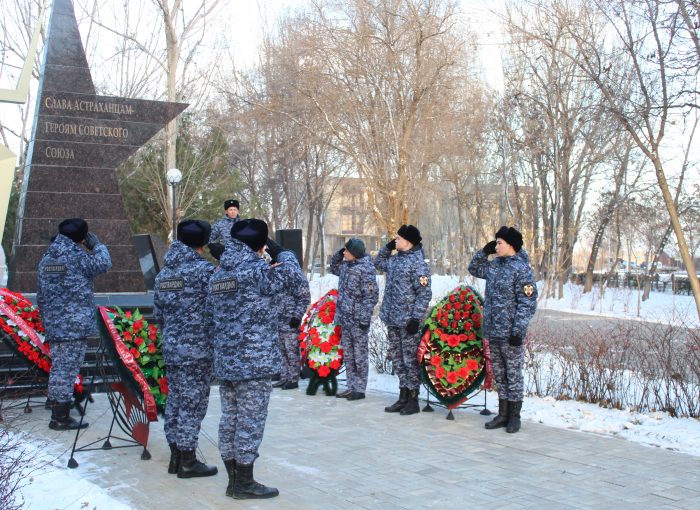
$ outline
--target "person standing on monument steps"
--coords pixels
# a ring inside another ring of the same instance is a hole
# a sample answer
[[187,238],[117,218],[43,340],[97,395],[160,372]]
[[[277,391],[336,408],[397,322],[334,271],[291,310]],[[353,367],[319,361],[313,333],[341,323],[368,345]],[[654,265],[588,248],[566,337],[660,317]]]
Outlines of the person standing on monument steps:
[[[385,412],[398,412],[402,415],[408,415],[420,412],[418,401],[419,388],[421,383],[417,353],[421,333],[420,328],[432,295],[430,271],[426,262],[421,243],[422,239],[419,231],[414,225],[402,225],[397,232],[397,237],[381,248],[374,262],[376,269],[386,272],[386,282],[380,317],[388,329],[389,355],[394,371],[399,378],[400,392],[398,401],[385,408]],[[397,255],[391,256],[392,250],[397,250]]]
[[[489,242],[473,257],[468,269],[471,275],[486,280],[483,316],[483,335],[488,341],[499,400],[499,413],[494,419],[485,424],[486,429],[505,427],[508,433],[517,433],[521,425],[520,415],[524,393],[523,378],[524,350],[523,342],[526,335],[529,322],[535,313],[538,293],[528,255],[523,248],[523,239],[521,233],[513,227],[502,226],[495,235],[495,239]],[[490,262],[488,257],[493,254],[497,256]]]
[[239,201],[234,199],[229,199],[224,202],[224,216],[215,222],[212,228],[210,239],[212,243],[218,242],[224,245],[229,241],[231,237],[230,235],[231,229],[236,222],[240,221],[239,211]]
[[84,359],[87,346],[87,337],[97,335],[96,314],[93,292],[93,280],[97,276],[108,271],[113,265],[107,248],[94,234],[89,232],[87,222],[81,218],[65,219],[59,225],[57,234],[40,261],[38,269],[37,301],[45,330],[46,337],[51,347],[52,364],[48,386],[48,398],[52,405],[52,413],[49,427],[54,430],[72,430],[88,427],[86,422],[79,423],[69,415],[74,382]]
[[270,498],[279,495],[278,490],[259,483],[254,479],[253,468],[263,436],[272,386],[271,377],[281,371],[281,358],[278,334],[279,311],[275,302],[288,276],[283,273],[292,267],[294,255],[287,250],[277,254],[277,264],[270,265],[263,259],[268,233],[267,223],[258,219],[246,219],[235,223],[231,230],[231,239],[221,257],[219,270],[211,277],[207,295],[207,311],[212,321],[212,335],[215,357],[215,374],[220,383],[221,413],[219,428],[219,447],[229,478],[226,495],[237,499]]
[[[286,277],[283,289],[276,301],[279,310],[278,329],[282,362],[282,368],[279,380],[271,385],[286,390],[298,388],[300,369],[299,325],[310,304],[310,292],[309,283],[295,256],[287,257],[288,260],[282,272]],[[272,258],[271,263],[275,263],[279,260],[280,254],[287,251],[271,239],[267,239],[267,250]]]
[[335,322],[342,327],[341,341],[346,369],[347,389],[337,394],[336,398],[345,398],[350,401],[364,399],[368,376],[368,335],[374,308],[378,300],[378,289],[376,281],[376,273],[372,259],[366,254],[364,242],[356,237],[348,240],[344,247],[333,255],[330,266],[331,272],[339,277],[338,288],[338,301],[336,309]]
[[203,477],[217,475],[218,469],[214,466],[207,466],[196,458],[196,452],[201,423],[207,413],[213,364],[213,350],[210,339],[210,325],[205,306],[208,282],[216,267],[202,256],[209,239],[211,228],[208,222],[199,220],[184,220],[177,227],[177,240],[173,242],[164,257],[164,266],[155,279],[154,292],[154,317],[160,323],[163,336],[163,353],[168,381],[168,395],[165,415],[164,430],[171,452],[168,473],[177,474],[178,478]]

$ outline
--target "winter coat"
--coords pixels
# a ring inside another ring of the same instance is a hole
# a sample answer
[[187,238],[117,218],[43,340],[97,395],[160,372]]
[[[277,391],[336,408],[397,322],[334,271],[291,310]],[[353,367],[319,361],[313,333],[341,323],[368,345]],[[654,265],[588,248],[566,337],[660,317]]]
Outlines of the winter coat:
[[218,380],[235,381],[269,378],[281,371],[281,356],[278,335],[278,306],[275,302],[282,290],[294,257],[293,253],[285,251],[278,258],[283,264],[273,268],[248,246],[237,240],[233,239],[228,242],[220,261],[220,268],[210,278],[207,294],[207,312],[212,322],[212,337],[214,348],[214,370]]
[[411,318],[422,322],[432,295],[430,271],[424,259],[422,244],[418,244],[408,251],[400,251],[392,257],[390,251],[385,247],[381,248],[374,262],[375,267],[379,270],[386,272],[386,281],[383,301],[380,312],[380,317],[387,326],[396,327],[404,327]]
[[240,220],[240,216],[232,218],[225,215],[215,222],[211,230],[209,242],[218,242],[225,245],[231,238],[231,229],[235,223]]
[[113,266],[107,247],[99,241],[90,253],[65,235],[58,234],[41,259],[38,270],[37,300],[47,338],[52,342],[75,340],[98,334],[96,310],[93,295],[93,280],[98,275],[106,272]]
[[160,322],[163,336],[163,355],[167,364],[183,364],[213,357],[213,349],[210,337],[210,322],[206,314],[206,299],[209,280],[216,268],[192,248],[179,241],[174,241],[164,258],[164,266],[155,279],[154,298],[154,318]]
[[289,322],[291,318],[295,318],[302,319],[310,303],[310,290],[309,283],[300,266],[293,252],[286,252],[284,264],[277,266],[283,275],[285,280],[282,291],[276,300],[279,310],[279,324],[280,330],[290,330]]
[[339,277],[338,288],[338,300],[336,309],[335,322],[343,327],[354,325],[370,325],[374,308],[378,301],[378,288],[376,280],[376,271],[371,257],[367,255],[353,261],[344,261],[342,249],[333,255],[330,266],[331,272]]
[[483,335],[493,341],[507,339],[512,336],[518,336],[524,340],[527,331],[528,325],[536,310],[538,292],[532,270],[529,264],[529,258],[526,250],[522,249],[514,255],[507,257],[497,257],[490,262],[487,255],[481,250],[476,253],[469,266],[469,271],[473,276],[486,279],[483,324]]

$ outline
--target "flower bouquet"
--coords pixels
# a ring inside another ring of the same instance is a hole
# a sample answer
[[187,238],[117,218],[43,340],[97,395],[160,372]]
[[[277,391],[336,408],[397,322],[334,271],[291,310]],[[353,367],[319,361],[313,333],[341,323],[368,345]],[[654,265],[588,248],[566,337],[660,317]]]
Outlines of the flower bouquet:
[[334,322],[338,291],[334,289],[327,293],[311,306],[301,325],[299,338],[302,358],[313,372],[306,393],[310,395],[315,395],[319,386],[323,384],[324,392],[330,396],[337,392],[337,374],[341,367],[343,359],[343,351],[340,347],[341,329]]
[[[50,347],[44,336],[44,328],[41,321],[40,312],[33,304],[20,293],[10,291],[5,288],[0,288],[0,333],[6,345],[21,356],[30,366],[36,366],[42,373],[49,375],[52,364],[51,360]],[[77,403],[82,402],[86,397],[82,377],[79,373],[74,384],[74,397]]]
[[[100,306],[99,312],[111,340],[108,344],[117,361],[117,366],[122,377],[133,393],[139,396],[148,421],[157,421],[157,413],[164,412],[168,392],[164,361],[162,355],[162,338],[158,327],[145,321],[139,310],[125,311],[118,307],[112,309]],[[140,406],[138,399],[135,403]]]
[[475,289],[465,285],[456,288],[435,304],[427,318],[417,353],[423,380],[429,392],[433,395],[450,410],[460,405],[484,381],[485,371],[485,361],[481,328],[483,299]]

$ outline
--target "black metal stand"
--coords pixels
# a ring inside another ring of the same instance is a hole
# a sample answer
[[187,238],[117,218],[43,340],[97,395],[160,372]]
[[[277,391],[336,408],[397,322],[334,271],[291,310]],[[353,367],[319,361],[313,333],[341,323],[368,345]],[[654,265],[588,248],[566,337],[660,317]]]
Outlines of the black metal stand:
[[[486,392],[482,385],[479,390],[470,396],[458,406],[452,409],[449,409],[446,419],[451,421],[455,419],[452,410],[454,409],[483,408],[480,412],[481,415],[488,416],[492,414],[490,410],[487,408],[486,397]],[[430,402],[431,394],[426,385],[422,384],[426,389],[427,395],[428,395],[425,407],[421,410],[424,412],[434,412]],[[480,404],[468,403],[472,400],[480,393],[483,393],[484,400],[483,404],[479,403]],[[447,406],[436,400],[433,404],[439,407],[447,408]]]
[[[111,341],[102,337],[96,356],[96,373],[100,375],[102,384],[107,387],[107,394],[112,412],[112,418],[107,435],[96,440],[81,446],[77,446],[78,440],[84,429],[77,430],[67,467],[74,469],[80,465],[75,458],[75,452],[102,450],[109,450],[119,448],[142,447],[141,460],[148,460],[152,457],[146,447],[148,435],[148,421],[140,403],[137,398],[133,396],[127,385],[123,383],[114,367],[114,362],[106,348],[105,341]],[[115,424],[126,434],[131,437],[122,437],[114,434]],[[94,373],[90,383],[90,388],[94,389],[96,382]],[[145,440],[139,441],[132,437],[139,435],[145,436]],[[111,443],[114,440],[124,443],[116,446]],[[89,399],[84,405],[86,411],[88,402],[93,401]],[[79,418],[82,425],[84,414]],[[102,446],[95,446],[100,442]]]
[[[37,395],[45,395],[48,382],[48,376],[35,365],[28,364],[26,370],[18,374],[14,373],[3,377],[0,387],[0,422],[4,421],[2,413],[3,409],[14,409],[22,407],[25,414],[33,413],[33,407],[40,407],[45,405],[44,399],[40,397],[37,400]],[[15,366],[27,362],[24,358],[13,352],[7,364],[9,366]]]

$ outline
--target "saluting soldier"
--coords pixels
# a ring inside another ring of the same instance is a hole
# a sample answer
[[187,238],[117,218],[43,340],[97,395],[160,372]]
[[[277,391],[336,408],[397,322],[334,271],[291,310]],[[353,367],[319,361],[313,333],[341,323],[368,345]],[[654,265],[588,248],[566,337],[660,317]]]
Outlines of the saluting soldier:
[[[385,412],[398,412],[402,415],[408,415],[420,412],[418,401],[419,388],[421,383],[417,354],[417,350],[420,340],[420,326],[423,320],[432,295],[431,288],[431,276],[422,247],[422,238],[418,229],[412,225],[402,225],[397,232],[397,237],[381,248],[375,260],[375,268],[386,272],[386,280],[384,296],[379,316],[388,328],[389,355],[394,371],[399,378],[400,390],[399,399],[393,404],[385,408]],[[397,250],[397,255],[391,255],[393,250]]]
[[211,231],[210,240],[213,243],[217,242],[224,245],[231,239],[230,235],[231,229],[236,222],[240,221],[239,211],[239,201],[234,199],[229,199],[224,202],[224,216],[215,222]]
[[50,343],[52,364],[48,386],[48,398],[52,403],[52,412],[49,428],[56,430],[72,430],[88,427],[87,421],[81,424],[69,415],[74,382],[80,370],[87,347],[87,337],[97,335],[96,312],[93,294],[93,280],[97,275],[107,272],[113,264],[107,248],[94,234],[89,232],[87,222],[81,218],[65,219],[58,227],[58,233],[41,259],[38,269],[37,299],[47,339]]
[[217,466],[208,466],[196,458],[199,432],[208,407],[213,361],[213,350],[210,339],[210,323],[206,315],[206,298],[209,279],[216,267],[202,256],[209,239],[211,228],[208,222],[199,220],[184,220],[177,226],[177,237],[164,257],[164,266],[155,279],[154,316],[160,323],[163,335],[163,353],[168,379],[168,397],[166,407],[164,430],[171,452],[168,472],[182,478],[202,477],[217,475]]
[[[524,393],[523,376],[524,352],[523,341],[526,335],[529,323],[535,312],[538,294],[527,252],[523,248],[523,239],[521,233],[513,227],[502,226],[496,234],[495,238],[478,251],[470,263],[469,271],[474,277],[486,279],[483,319],[483,335],[488,339],[493,370],[499,397],[499,413],[494,419],[485,424],[485,428],[490,429],[505,427],[507,432],[514,433],[520,429],[521,424],[520,415]],[[493,254],[497,256],[489,262],[488,257]]]
[[[278,329],[282,362],[282,368],[279,381],[274,383],[272,387],[280,387],[284,390],[297,389],[300,369],[299,327],[302,319],[310,304],[310,290],[309,283],[300,266],[295,256],[287,257],[282,273],[286,276],[283,289],[277,300],[279,311]],[[286,250],[271,239],[267,239],[267,248],[273,263],[277,262],[281,253]]]
[[365,398],[368,375],[368,335],[374,308],[378,301],[378,289],[376,281],[376,272],[372,259],[366,252],[364,242],[356,237],[348,240],[344,247],[333,255],[330,266],[331,272],[339,277],[338,288],[338,301],[336,309],[335,322],[342,327],[341,341],[346,369],[347,389],[337,394],[337,398],[345,398],[351,401]]
[[207,298],[207,310],[212,320],[215,357],[215,375],[220,382],[221,414],[219,429],[219,447],[229,478],[226,495],[239,499],[276,497],[278,490],[259,483],[254,479],[253,468],[263,436],[271,390],[271,377],[282,369],[277,326],[278,313],[274,298],[282,291],[286,276],[282,273],[293,264],[294,255],[286,250],[279,254],[277,264],[270,266],[263,258],[268,232],[267,223],[258,219],[244,219],[232,226],[231,239],[220,259],[220,267],[210,280]]

